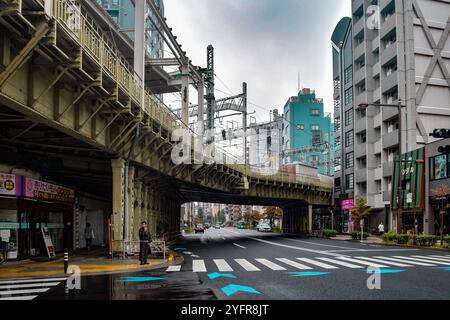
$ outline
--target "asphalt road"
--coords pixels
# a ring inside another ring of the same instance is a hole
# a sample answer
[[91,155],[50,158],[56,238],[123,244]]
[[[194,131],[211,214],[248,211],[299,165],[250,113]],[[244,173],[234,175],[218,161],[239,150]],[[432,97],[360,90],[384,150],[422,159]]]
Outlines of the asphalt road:
[[304,239],[282,235],[263,234],[248,230],[238,230],[234,228],[210,229],[203,235],[188,235],[172,248],[185,256],[185,262],[182,266],[149,272],[103,276],[82,277],[82,290],[66,293],[64,280],[42,293],[21,293],[22,296],[34,295],[35,299],[66,300],[88,299],[109,300],[165,300],[169,299],[184,300],[326,300],[381,300],[450,299],[450,254],[446,252],[374,245],[355,242],[314,239]]

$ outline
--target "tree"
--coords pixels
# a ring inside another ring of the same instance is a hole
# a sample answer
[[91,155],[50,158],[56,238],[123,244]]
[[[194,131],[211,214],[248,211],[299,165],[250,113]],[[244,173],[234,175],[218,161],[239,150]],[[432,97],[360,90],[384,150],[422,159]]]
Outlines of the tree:
[[225,223],[226,221],[225,212],[226,211],[222,209],[220,210],[219,211],[217,215],[217,218],[219,223]]
[[444,216],[446,212],[445,210],[445,206],[447,201],[447,199],[450,194],[450,187],[444,184],[443,184],[438,187],[434,189],[431,190],[432,198],[439,203],[440,219],[440,236],[441,246],[443,246],[444,234]]
[[273,226],[274,220],[281,219],[283,215],[283,211],[281,208],[269,206],[268,207],[264,207],[265,212],[264,213],[264,218],[269,220],[270,222],[270,227],[273,228]]
[[352,219],[356,225],[357,226],[360,222],[362,220],[371,213],[371,208],[367,205],[366,200],[362,197],[358,197],[356,201],[356,205],[352,210],[351,208],[351,213]]

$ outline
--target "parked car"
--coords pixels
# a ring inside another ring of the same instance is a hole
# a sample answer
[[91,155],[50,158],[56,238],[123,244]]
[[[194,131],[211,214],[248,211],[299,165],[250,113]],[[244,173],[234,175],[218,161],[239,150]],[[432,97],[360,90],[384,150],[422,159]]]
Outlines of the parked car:
[[266,223],[260,223],[262,224],[258,224],[256,229],[258,233],[259,232],[270,232],[272,231],[270,225]]
[[209,223],[205,223],[204,226],[205,229],[207,229],[211,228],[211,224]]
[[195,228],[195,232],[196,234],[199,233],[203,233],[205,232],[205,228],[204,228],[203,224],[197,224]]
[[216,224],[215,226],[214,224],[214,229],[220,229],[221,227],[221,225],[220,224]]
[[236,227],[238,228],[236,229],[246,229],[246,224],[243,222],[239,223],[238,223]]

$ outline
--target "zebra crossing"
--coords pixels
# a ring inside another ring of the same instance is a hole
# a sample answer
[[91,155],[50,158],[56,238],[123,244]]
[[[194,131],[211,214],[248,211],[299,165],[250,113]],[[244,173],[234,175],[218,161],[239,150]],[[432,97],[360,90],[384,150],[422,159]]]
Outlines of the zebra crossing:
[[57,286],[64,281],[68,280],[65,276],[60,278],[21,279],[11,280],[0,280],[0,301],[17,300],[32,300],[38,297],[39,295],[44,293],[48,291],[52,288]]
[[271,259],[263,258],[245,259],[241,258],[235,259],[212,259],[212,261],[201,259],[192,259],[192,269],[189,263],[182,266],[171,266],[165,271],[170,273],[172,272],[191,271],[195,273],[220,272],[235,272],[243,271],[250,272],[273,271],[308,270],[320,269],[329,270],[335,270],[344,268],[353,269],[365,269],[369,267],[376,268],[388,268],[399,267],[403,268],[422,267],[433,267],[450,266],[450,255],[422,255],[400,256],[376,256],[372,257],[358,256],[351,257],[347,256],[305,258],[306,257],[292,258],[279,258]]

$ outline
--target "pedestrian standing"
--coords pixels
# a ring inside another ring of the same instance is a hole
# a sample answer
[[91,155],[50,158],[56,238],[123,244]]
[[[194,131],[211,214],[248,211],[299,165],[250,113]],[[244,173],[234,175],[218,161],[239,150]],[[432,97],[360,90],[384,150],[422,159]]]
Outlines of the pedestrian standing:
[[91,249],[93,238],[94,240],[94,232],[92,228],[90,223],[88,223],[86,224],[85,233],[86,249],[89,251]]
[[379,234],[380,236],[384,234],[385,230],[385,228],[382,222],[381,221],[378,227]]
[[150,233],[148,229],[148,225],[146,221],[141,222],[141,227],[139,231],[140,249],[140,255],[139,257],[140,261],[140,265],[148,265],[149,263],[147,262],[149,249],[149,245],[151,238],[151,237]]

